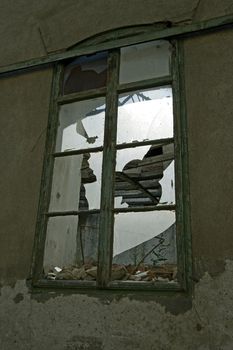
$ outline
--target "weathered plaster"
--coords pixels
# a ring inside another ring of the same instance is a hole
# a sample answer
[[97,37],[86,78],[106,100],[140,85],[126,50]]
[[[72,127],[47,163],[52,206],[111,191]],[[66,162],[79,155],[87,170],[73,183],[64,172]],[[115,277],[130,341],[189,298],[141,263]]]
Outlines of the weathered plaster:
[[147,0],[146,2],[141,0],[107,0],[99,0],[97,6],[97,2],[93,0],[79,0],[81,1],[69,0],[65,1],[59,0],[50,0],[49,2],[45,0],[35,1],[23,0],[19,2],[2,0],[0,7],[1,11],[0,30],[1,47],[0,48],[0,66],[8,65],[14,63],[44,56],[48,53],[65,50],[81,41],[90,37],[113,29],[131,26],[164,22],[169,22],[175,26],[186,23],[194,23],[199,21],[231,14],[233,13],[233,6],[231,0],[215,1],[213,6],[213,1],[192,0]]
[[[233,190],[232,181],[233,165],[232,160],[232,83],[233,67],[232,52],[233,48],[232,30],[185,39],[184,45],[185,63],[185,74],[188,126],[192,237],[193,241],[194,280],[197,281],[192,302],[188,296],[174,295],[159,296],[139,293],[137,298],[130,294],[107,293],[95,295],[90,293],[41,291],[30,293],[25,282],[29,275],[35,230],[45,139],[45,134],[48,118],[52,70],[38,71],[0,79],[1,149],[0,159],[1,175],[0,191],[1,195],[0,220],[1,224],[0,245],[0,282],[3,286],[0,299],[0,350],[20,349],[111,350],[119,349],[174,350],[232,350],[233,338],[233,323],[232,306],[233,296],[233,261],[224,262],[226,258],[232,259],[233,253],[232,226],[233,219],[232,204]],[[159,12],[153,1],[133,2],[133,6],[126,2],[98,2],[98,7],[91,1],[74,5],[74,0],[31,1],[24,0],[19,2],[2,0],[0,30],[1,34],[0,65],[7,64],[44,55],[48,51],[64,49],[93,34],[120,26],[149,23],[166,20],[177,22],[192,19],[197,2],[183,1],[175,2],[159,1]],[[196,12],[196,20],[232,13],[232,4],[228,1],[201,1]],[[6,285],[17,281],[14,288]]]
[[232,0],[200,0],[194,17],[193,16],[193,21],[197,22],[200,21],[212,18],[216,18],[218,17],[227,15],[233,12],[233,5]]
[[189,1],[181,0],[173,1],[157,0],[157,5],[155,6],[154,0],[148,0],[146,2],[139,0],[134,0],[126,1],[122,0],[118,1],[112,0],[108,1],[104,0],[98,0],[98,7],[94,0],[80,1],[71,6],[48,17],[41,18],[40,25],[48,52],[64,49],[92,36],[109,30],[132,25],[140,25],[144,24],[170,21],[174,23],[187,21],[191,20],[195,8],[199,0]]
[[1,148],[0,157],[1,179],[0,185],[1,201],[0,220],[1,224],[0,233],[0,283],[5,281],[12,282],[18,279],[27,278],[30,270],[32,250],[35,231],[36,218],[39,198],[40,184],[49,107],[52,72],[49,68],[41,71],[37,71],[5,78],[0,80],[0,105],[1,125],[0,132]]
[[233,219],[232,201],[233,195],[232,176],[233,172],[232,151],[233,147],[232,138],[233,123],[232,112],[233,105],[232,100],[233,80],[229,77],[233,76],[233,59],[232,55],[233,45],[233,30],[227,30],[222,32],[195,37],[185,40],[184,44],[185,76],[187,110],[188,128],[190,188],[191,200],[191,219],[193,243],[193,256],[195,260],[195,274],[198,278],[205,270],[214,275],[223,269],[225,258],[232,258],[233,252],[232,227]]
[[176,316],[166,311],[165,307],[153,301],[147,302],[141,302],[134,300],[130,300],[126,297],[120,300],[114,300],[104,303],[96,298],[75,293],[66,297],[58,296],[49,299],[45,302],[39,302],[32,298],[26,286],[24,281],[18,281],[14,288],[8,287],[2,287],[0,301],[0,348],[4,350],[21,349],[25,350],[48,349],[55,350],[74,349],[78,350],[85,349],[95,350],[136,349],[167,350],[231,350],[233,339],[233,318],[230,305],[233,301],[233,261],[227,261],[225,272],[212,279],[207,272],[200,282],[196,284],[192,308],[184,313]]

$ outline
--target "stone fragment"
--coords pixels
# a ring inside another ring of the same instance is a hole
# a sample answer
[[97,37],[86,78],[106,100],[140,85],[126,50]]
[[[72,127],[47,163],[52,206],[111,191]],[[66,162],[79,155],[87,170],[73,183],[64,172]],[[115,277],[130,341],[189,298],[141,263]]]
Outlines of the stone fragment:
[[121,280],[125,277],[127,273],[127,268],[126,270],[125,266],[121,265],[117,266],[119,265],[113,265],[111,275],[111,280]]
[[47,279],[50,280],[55,280],[56,276],[56,274],[52,272],[49,272],[47,275]]
[[85,279],[86,275],[86,272],[84,267],[80,267],[82,268],[74,268],[72,271],[72,273],[74,277],[74,279],[80,280],[81,278],[81,280]]
[[87,275],[88,275],[95,278],[97,277],[97,266],[95,266],[87,270],[86,271]]
[[73,275],[71,270],[65,269],[67,270],[63,270],[57,274],[56,279],[59,280],[71,280],[75,279]]

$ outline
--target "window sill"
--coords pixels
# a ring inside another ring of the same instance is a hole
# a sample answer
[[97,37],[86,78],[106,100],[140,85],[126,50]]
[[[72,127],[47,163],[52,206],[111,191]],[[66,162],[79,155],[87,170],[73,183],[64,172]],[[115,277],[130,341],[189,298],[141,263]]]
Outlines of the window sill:
[[64,289],[91,290],[99,291],[102,290],[109,291],[113,290],[115,291],[120,290],[118,291],[124,290],[125,292],[129,291],[131,292],[156,291],[169,291],[180,292],[185,291],[178,282],[171,281],[169,282],[153,282],[153,283],[145,281],[139,281],[141,282],[133,281],[118,281],[110,282],[109,286],[104,288],[100,288],[96,286],[96,281],[88,281],[66,280],[53,280],[41,279],[33,284],[33,287],[38,288],[60,289]]

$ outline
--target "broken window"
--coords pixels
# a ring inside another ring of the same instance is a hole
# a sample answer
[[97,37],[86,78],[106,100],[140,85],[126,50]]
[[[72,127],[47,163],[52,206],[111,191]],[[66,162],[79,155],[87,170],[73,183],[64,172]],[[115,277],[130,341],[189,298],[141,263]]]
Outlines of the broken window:
[[47,209],[43,226],[44,243],[43,260],[39,278],[45,282],[71,281],[80,286],[93,286],[103,288],[133,288],[139,285],[154,288],[162,283],[177,284],[177,218],[176,187],[177,152],[173,113],[174,97],[173,76],[171,71],[172,59],[172,45],[166,40],[158,40],[80,57],[65,63],[59,76],[61,88],[55,102],[57,124],[51,164],[51,177],[47,179]]

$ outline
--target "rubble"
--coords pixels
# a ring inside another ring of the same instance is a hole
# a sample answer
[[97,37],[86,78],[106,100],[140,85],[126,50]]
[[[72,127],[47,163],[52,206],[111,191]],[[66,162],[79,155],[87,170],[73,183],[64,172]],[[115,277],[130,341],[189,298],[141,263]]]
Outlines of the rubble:
[[[177,275],[177,265],[167,264],[156,266],[150,266],[142,264],[140,266],[128,265],[123,265],[113,264],[111,274],[111,281],[115,281],[119,280],[123,281],[126,280],[138,282],[142,281],[155,282],[172,282],[176,281]],[[45,278],[49,280],[84,280],[95,281],[97,278],[97,266],[89,263],[81,266],[76,265],[72,265],[61,268],[57,267],[52,268],[46,275]]]
[[121,280],[125,278],[127,276],[128,272],[124,265],[113,265],[112,267],[111,278],[112,282],[114,280]]

